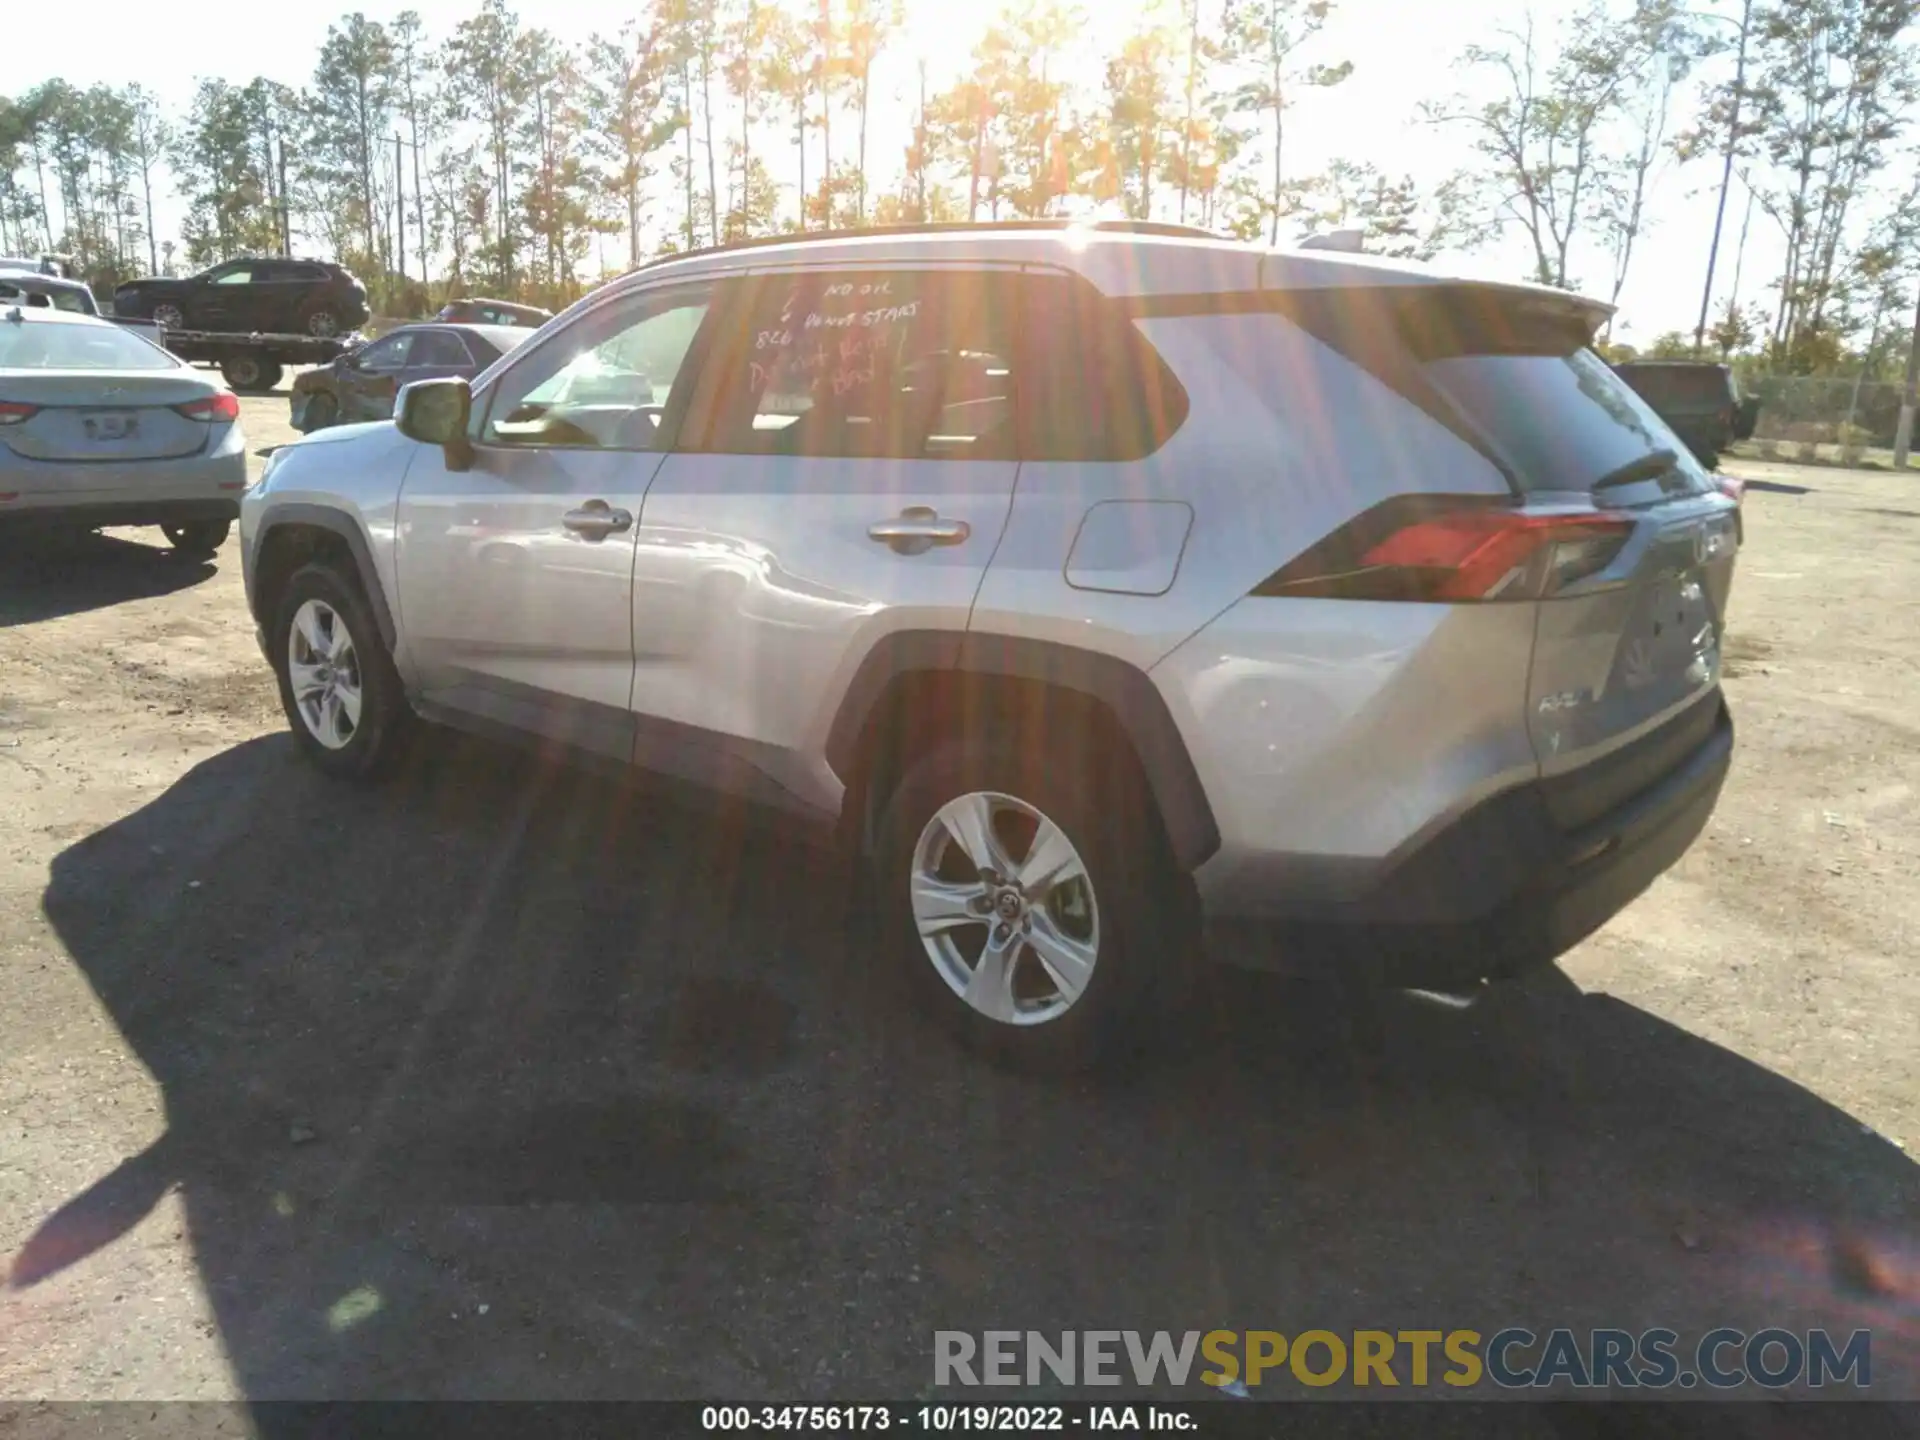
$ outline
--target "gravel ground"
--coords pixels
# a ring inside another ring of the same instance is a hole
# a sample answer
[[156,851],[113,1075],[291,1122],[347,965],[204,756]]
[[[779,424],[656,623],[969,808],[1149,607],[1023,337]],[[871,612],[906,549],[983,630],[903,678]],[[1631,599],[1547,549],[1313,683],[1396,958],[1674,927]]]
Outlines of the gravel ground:
[[[1461,1013],[1392,998],[1358,1051],[1309,986],[1223,975],[1159,1060],[1127,1078],[1041,1083],[984,1070],[905,1018],[825,864],[776,821],[449,738],[392,787],[361,793],[323,783],[295,758],[246,617],[232,543],[208,566],[180,562],[136,531],[61,552],[0,552],[0,1276],[0,1399],[473,1397],[902,1397],[929,1389],[934,1329],[1442,1328],[1872,1326],[1874,1394],[1920,1398],[1920,884],[1920,478],[1741,464],[1753,488],[1727,665],[1741,748],[1714,826],[1674,872],[1556,970]],[[255,445],[285,438],[283,396],[243,402]]]

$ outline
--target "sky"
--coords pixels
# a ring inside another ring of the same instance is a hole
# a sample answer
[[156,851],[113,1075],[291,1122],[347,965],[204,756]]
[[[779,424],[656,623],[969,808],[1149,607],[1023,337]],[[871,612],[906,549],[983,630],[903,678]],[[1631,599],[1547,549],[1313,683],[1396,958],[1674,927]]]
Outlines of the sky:
[[[1518,25],[1529,10],[1543,32],[1576,8],[1574,0],[1337,0],[1328,23],[1301,61],[1354,63],[1353,75],[1340,86],[1306,92],[1287,116],[1287,175],[1305,178],[1339,155],[1432,184],[1458,168],[1466,157],[1459,131],[1418,122],[1419,101],[1473,90],[1474,77],[1454,64],[1466,44],[1496,44],[1499,29]],[[259,22],[264,9],[230,0],[200,7],[191,23],[154,23],[151,4],[109,0],[89,8],[86,28],[95,33],[139,37],[137,45],[49,45],[11,53],[0,84],[15,94],[56,75],[76,85],[144,83],[173,110],[184,110],[199,76],[244,83],[257,74],[297,87],[308,81],[329,25],[356,7],[371,19],[390,20],[406,0],[313,0],[271,7],[271,24]],[[1629,273],[1614,338],[1643,344],[1665,330],[1691,330],[1697,318],[1719,179],[1719,166],[1703,159],[1683,168],[1670,165],[1656,178],[1649,202],[1652,220]],[[937,91],[964,71],[974,41],[996,13],[992,1],[905,0],[908,26],[875,73],[870,153],[878,184],[896,174],[911,122],[920,57],[927,58],[930,86]],[[568,0],[545,11],[519,6],[521,19],[577,41],[596,31],[611,34],[638,12],[631,0]],[[1765,282],[1778,268],[1783,248],[1777,227],[1755,206],[1741,279],[1742,303],[1766,300]],[[1083,0],[1090,18],[1083,40],[1088,53],[1111,51],[1154,0]],[[1446,262],[1469,273],[1516,277],[1528,271],[1530,247],[1517,232],[1473,255]],[[1728,206],[1714,308],[1723,306],[1748,202],[1737,178]],[[411,0],[434,39],[477,10],[477,0]],[[1604,254],[1575,252],[1573,270],[1582,290],[1604,296],[1612,281]],[[1710,64],[1676,96],[1676,123],[1691,118],[1699,77],[1721,78]],[[170,194],[160,203],[157,226],[163,238],[177,232],[183,206]],[[225,8],[245,17],[244,23],[221,23]]]

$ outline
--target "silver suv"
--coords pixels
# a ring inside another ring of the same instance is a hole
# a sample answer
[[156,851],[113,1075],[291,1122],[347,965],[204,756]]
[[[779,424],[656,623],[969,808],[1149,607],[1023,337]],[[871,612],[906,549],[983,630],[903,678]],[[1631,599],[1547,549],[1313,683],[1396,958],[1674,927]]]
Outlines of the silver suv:
[[420,381],[401,392],[394,422],[328,430],[279,449],[241,516],[250,602],[298,744],[326,772],[357,779],[389,766],[415,716],[674,773],[830,825],[866,863],[891,965],[905,965],[930,1008],[979,1044],[1026,1061],[1084,1060],[1126,1035],[1193,969],[1196,937],[1230,963],[1331,965],[1381,983],[1452,989],[1550,959],[1600,925],[1685,852],[1715,805],[1733,743],[1719,682],[1720,640],[1741,526],[1737,504],[1588,346],[1605,307],[1540,287],[1479,283],[1350,254],[1261,250],[1167,227],[1035,224],[802,238],[687,255],[645,268],[583,299],[475,381]]

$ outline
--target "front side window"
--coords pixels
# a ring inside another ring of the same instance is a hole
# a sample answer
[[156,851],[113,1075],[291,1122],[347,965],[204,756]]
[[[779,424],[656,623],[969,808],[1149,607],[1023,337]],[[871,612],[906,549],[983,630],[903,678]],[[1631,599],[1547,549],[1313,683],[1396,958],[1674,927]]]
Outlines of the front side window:
[[661,421],[710,306],[712,288],[705,284],[637,294],[590,311],[519,362],[493,388],[480,438],[484,444],[637,450],[656,449]]
[[771,277],[759,284],[716,378],[712,418],[703,450],[724,453],[915,459],[1009,458],[1014,452],[1014,277],[990,273],[863,271]]
[[228,270],[215,273],[211,278],[211,283],[221,285],[247,284],[252,282],[255,273],[252,266],[239,266]]
[[412,334],[396,334],[384,338],[370,345],[359,354],[358,368],[366,371],[380,373],[397,371],[405,367],[415,338]]

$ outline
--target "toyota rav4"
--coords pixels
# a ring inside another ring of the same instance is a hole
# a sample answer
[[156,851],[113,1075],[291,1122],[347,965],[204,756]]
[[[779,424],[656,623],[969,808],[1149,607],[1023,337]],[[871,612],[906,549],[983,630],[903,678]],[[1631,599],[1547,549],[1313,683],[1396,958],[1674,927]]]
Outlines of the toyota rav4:
[[388,768],[420,717],[672,773],[822,821],[857,855],[886,938],[881,963],[904,967],[933,1012],[987,1048],[1039,1063],[1090,1058],[1154,1013],[1202,955],[1259,966],[1328,966],[1384,984],[1457,989],[1549,960],[1602,924],[1685,852],[1713,810],[1732,753],[1719,650],[1741,528],[1737,505],[1589,345],[1606,307],[1556,290],[1469,281],[1355,254],[1258,249],[1164,226],[1035,224],[806,237],[669,258],[592,293],[478,378],[421,381],[401,391],[394,421],[332,429],[278,449],[241,516],[248,594],[297,744],[325,772],[356,779]]

